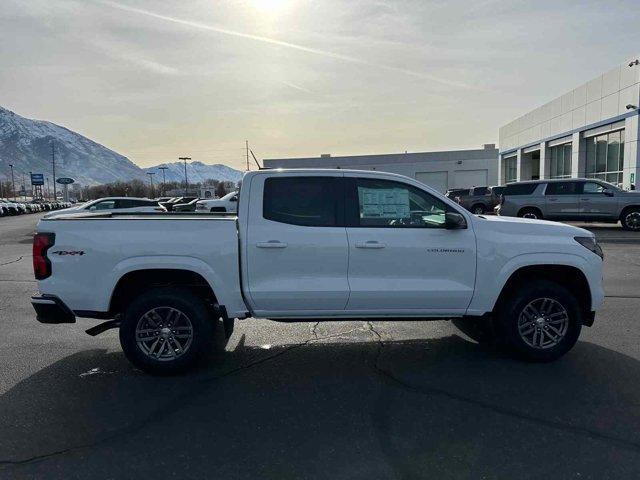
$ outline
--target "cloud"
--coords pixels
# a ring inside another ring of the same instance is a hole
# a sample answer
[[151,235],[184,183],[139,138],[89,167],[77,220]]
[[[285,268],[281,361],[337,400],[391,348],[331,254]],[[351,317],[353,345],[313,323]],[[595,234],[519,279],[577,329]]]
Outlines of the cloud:
[[355,64],[373,67],[387,71],[391,71],[449,86],[464,89],[473,89],[475,88],[462,82],[455,81],[426,73],[379,63],[355,57],[279,40],[273,38],[236,31],[208,24],[182,19],[160,14],[108,0],[96,0],[101,4],[113,8],[154,18],[160,20],[202,30],[255,41],[267,44],[274,45]]

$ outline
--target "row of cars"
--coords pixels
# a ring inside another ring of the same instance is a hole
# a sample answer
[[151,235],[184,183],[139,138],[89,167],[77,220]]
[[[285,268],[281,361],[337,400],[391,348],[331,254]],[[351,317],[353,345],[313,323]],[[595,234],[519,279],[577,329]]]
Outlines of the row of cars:
[[448,191],[446,195],[474,214],[496,213],[497,215],[537,219],[545,219],[557,221],[575,221],[613,223],[620,223],[623,229],[640,232],[640,192],[623,190],[614,185],[598,179],[576,178],[550,179],[510,183],[505,186],[489,187],[476,187],[469,189]]
[[0,197],[0,217],[18,215],[30,213],[36,213],[46,211],[52,211],[69,208],[73,205],[69,202],[46,202],[42,201],[20,202],[11,201]]
[[221,213],[228,212],[235,213],[237,210],[238,192],[232,192],[219,199],[205,199],[201,200],[197,197],[163,197],[155,199],[130,197],[107,197],[89,201],[85,203],[74,205],[65,205],[62,210],[53,211],[46,214],[44,218],[52,218],[60,215],[73,213],[102,212],[114,211],[136,213],[169,212],[195,212],[202,213],[217,212]]

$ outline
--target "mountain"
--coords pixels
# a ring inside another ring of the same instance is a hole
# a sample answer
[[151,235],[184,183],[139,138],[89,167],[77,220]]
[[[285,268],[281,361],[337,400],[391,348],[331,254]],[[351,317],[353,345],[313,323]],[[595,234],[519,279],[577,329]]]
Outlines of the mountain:
[[[157,167],[167,166],[166,181],[184,181],[184,166],[181,162],[163,164],[143,170],[126,157],[66,128],[47,121],[28,119],[0,106],[0,180],[7,180],[10,176],[9,164],[14,164],[16,186],[21,184],[21,175],[30,172],[43,173],[52,180],[51,144],[55,144],[56,177],[72,177],[80,185],[94,185],[136,179],[148,181],[147,171],[156,171],[155,181],[161,180],[162,173]],[[187,172],[189,183],[201,182],[207,179],[236,182],[240,180],[242,173],[225,165],[218,164],[208,165],[198,161],[187,164]]]
[[[236,183],[242,178],[243,173],[225,165],[219,164],[208,165],[198,161],[187,163],[187,178],[189,183],[202,183],[209,179],[214,179],[222,181],[228,181]],[[165,171],[166,181],[184,182],[184,163],[180,162],[175,162],[171,163],[166,163],[144,169],[145,172],[156,172],[155,181],[159,183],[163,180],[163,174],[159,167],[168,167]]]
[[14,173],[20,175],[30,171],[52,177],[51,146],[53,141],[55,147],[56,177],[69,176],[84,186],[137,178],[145,180],[146,176],[142,170],[127,158],[81,135],[66,128],[47,121],[28,119],[0,106],[0,177],[6,178],[10,176],[8,164],[14,164]]

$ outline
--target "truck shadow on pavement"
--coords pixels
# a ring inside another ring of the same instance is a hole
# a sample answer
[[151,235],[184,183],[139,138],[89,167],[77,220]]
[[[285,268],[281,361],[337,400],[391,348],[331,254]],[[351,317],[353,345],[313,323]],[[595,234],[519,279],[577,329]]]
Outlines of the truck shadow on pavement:
[[156,478],[341,478],[565,478],[579,474],[584,478],[636,478],[640,465],[640,363],[633,358],[587,342],[580,342],[570,354],[553,364],[520,363],[456,335],[427,340],[343,342],[317,341],[267,349],[245,346],[242,339],[221,364],[210,363],[193,373],[178,377],[154,378],[132,368],[122,354],[90,349],[67,357],[27,378],[0,397],[0,477],[15,478],[89,478],[93,476],[120,478],[151,474]]

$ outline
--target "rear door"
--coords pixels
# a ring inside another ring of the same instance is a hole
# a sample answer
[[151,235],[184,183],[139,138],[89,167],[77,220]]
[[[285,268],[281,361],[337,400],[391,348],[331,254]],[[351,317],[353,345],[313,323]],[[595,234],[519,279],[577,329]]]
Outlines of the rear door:
[[257,315],[293,315],[310,316],[344,311],[349,295],[349,287],[347,279],[348,257],[348,246],[344,220],[344,193],[342,176],[329,176],[321,174],[310,174],[300,175],[284,173],[275,176],[259,175],[253,177],[250,187],[251,207],[248,212],[247,237],[246,244],[248,300]]
[[580,216],[584,219],[597,218],[608,219],[615,218],[617,214],[617,199],[613,196],[609,196],[605,193],[607,190],[606,185],[593,181],[587,181],[582,183],[581,187],[580,204]]
[[545,218],[568,219],[578,219],[580,215],[580,203],[581,183],[574,181],[562,181],[558,182],[549,182],[546,187],[545,194],[545,204],[546,206],[544,214]]
[[474,292],[476,262],[476,248],[475,237],[472,229],[449,230],[445,228],[445,212],[453,208],[427,191],[404,182],[375,178],[359,177],[355,174],[345,173],[347,192],[345,205],[349,251],[349,283],[351,292],[346,312],[353,315],[384,314],[429,315],[464,314]]

